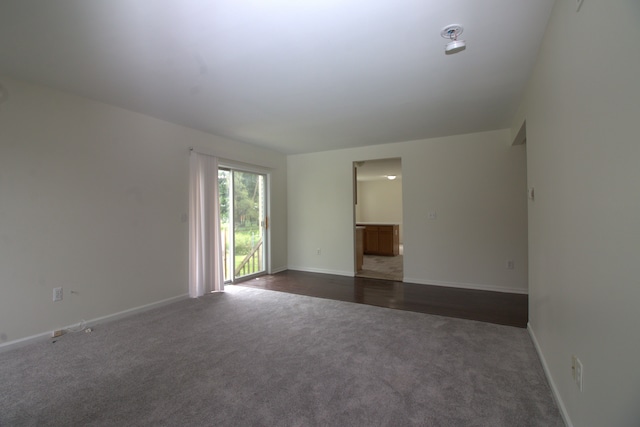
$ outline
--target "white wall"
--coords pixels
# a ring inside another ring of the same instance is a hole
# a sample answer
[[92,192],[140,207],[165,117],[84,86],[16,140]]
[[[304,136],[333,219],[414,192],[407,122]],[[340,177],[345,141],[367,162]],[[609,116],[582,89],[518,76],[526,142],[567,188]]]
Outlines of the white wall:
[[[272,168],[272,243],[274,268],[286,268],[286,158],[274,152],[188,129],[132,112],[6,78],[0,77],[9,94],[8,101],[0,107],[0,344],[12,342],[84,320],[89,320],[186,294],[188,277],[188,224],[182,217],[188,212],[188,146],[205,148],[222,157]],[[52,289],[61,286],[65,289],[64,301],[52,303]]]
[[[353,236],[353,194],[352,161],[401,157],[403,175],[404,275],[406,282],[425,283],[523,292],[527,290],[526,152],[524,146],[510,146],[510,130],[498,131],[299,155],[288,156],[289,244],[289,268],[347,275],[354,275]],[[506,270],[506,259],[515,260],[515,270]],[[430,210],[437,211],[437,220],[427,219]],[[316,248],[321,248],[321,255],[316,254]]]
[[[640,332],[640,261],[640,149],[638,126],[640,118],[640,56],[637,44],[640,40],[640,4],[637,0],[585,1],[577,14],[574,1],[558,0],[555,5],[518,120],[514,124],[513,134],[526,118],[528,154],[528,181],[536,190],[536,200],[529,203],[530,281],[530,325],[566,414],[574,426],[640,426]],[[573,382],[570,367],[572,354],[578,355],[584,366],[584,387],[581,393]]]
[[399,235],[400,243],[403,243],[402,208],[402,179],[392,180],[385,179],[381,180],[358,181],[358,204],[356,207],[356,222],[383,223],[392,223],[399,224]]

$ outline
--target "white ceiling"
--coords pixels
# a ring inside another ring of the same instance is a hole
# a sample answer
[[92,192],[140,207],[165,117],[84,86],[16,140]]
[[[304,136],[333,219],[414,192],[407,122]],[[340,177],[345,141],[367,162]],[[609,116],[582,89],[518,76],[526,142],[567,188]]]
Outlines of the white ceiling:
[[402,179],[401,158],[388,158],[386,159],[379,159],[355,162],[357,169],[357,174],[356,176],[358,181],[372,181],[387,180],[389,175],[395,175],[398,180]]
[[[427,0],[4,0],[0,1],[0,73],[49,86],[208,132],[276,149],[286,154],[302,153],[491,130],[508,127],[532,67],[554,0],[458,0],[450,2]],[[444,25],[462,24],[468,49],[453,55],[444,55],[445,40],[439,34]]]

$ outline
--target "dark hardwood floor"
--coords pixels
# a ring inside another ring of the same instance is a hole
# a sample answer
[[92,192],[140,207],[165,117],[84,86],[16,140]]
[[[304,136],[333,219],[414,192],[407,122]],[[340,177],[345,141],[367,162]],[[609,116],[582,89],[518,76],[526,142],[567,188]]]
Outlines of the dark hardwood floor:
[[415,284],[385,280],[322,274],[287,270],[273,275],[266,275],[234,285],[270,290],[384,307],[487,322],[524,328],[527,324],[528,316],[528,295],[494,292]]

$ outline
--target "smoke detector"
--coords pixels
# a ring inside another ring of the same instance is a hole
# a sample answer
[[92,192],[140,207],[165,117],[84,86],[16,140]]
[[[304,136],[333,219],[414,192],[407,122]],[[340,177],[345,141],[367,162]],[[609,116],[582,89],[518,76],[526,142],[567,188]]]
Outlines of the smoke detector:
[[458,40],[458,37],[464,30],[462,26],[455,24],[445,26],[440,33],[443,38],[451,40],[445,47],[445,54],[453,54],[461,51],[466,48],[466,42],[463,40]]

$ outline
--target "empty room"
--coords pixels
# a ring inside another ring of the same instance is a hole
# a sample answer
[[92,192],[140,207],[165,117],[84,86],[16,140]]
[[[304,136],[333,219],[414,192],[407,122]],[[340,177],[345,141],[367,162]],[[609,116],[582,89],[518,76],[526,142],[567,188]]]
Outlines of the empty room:
[[[640,291],[640,147],[636,125],[640,116],[640,54],[640,3],[636,0],[439,1],[389,0],[182,0],[5,0],[0,3],[0,426],[152,425],[377,426],[637,426],[640,421],[640,338],[638,334]],[[394,271],[371,273],[371,261]]]

